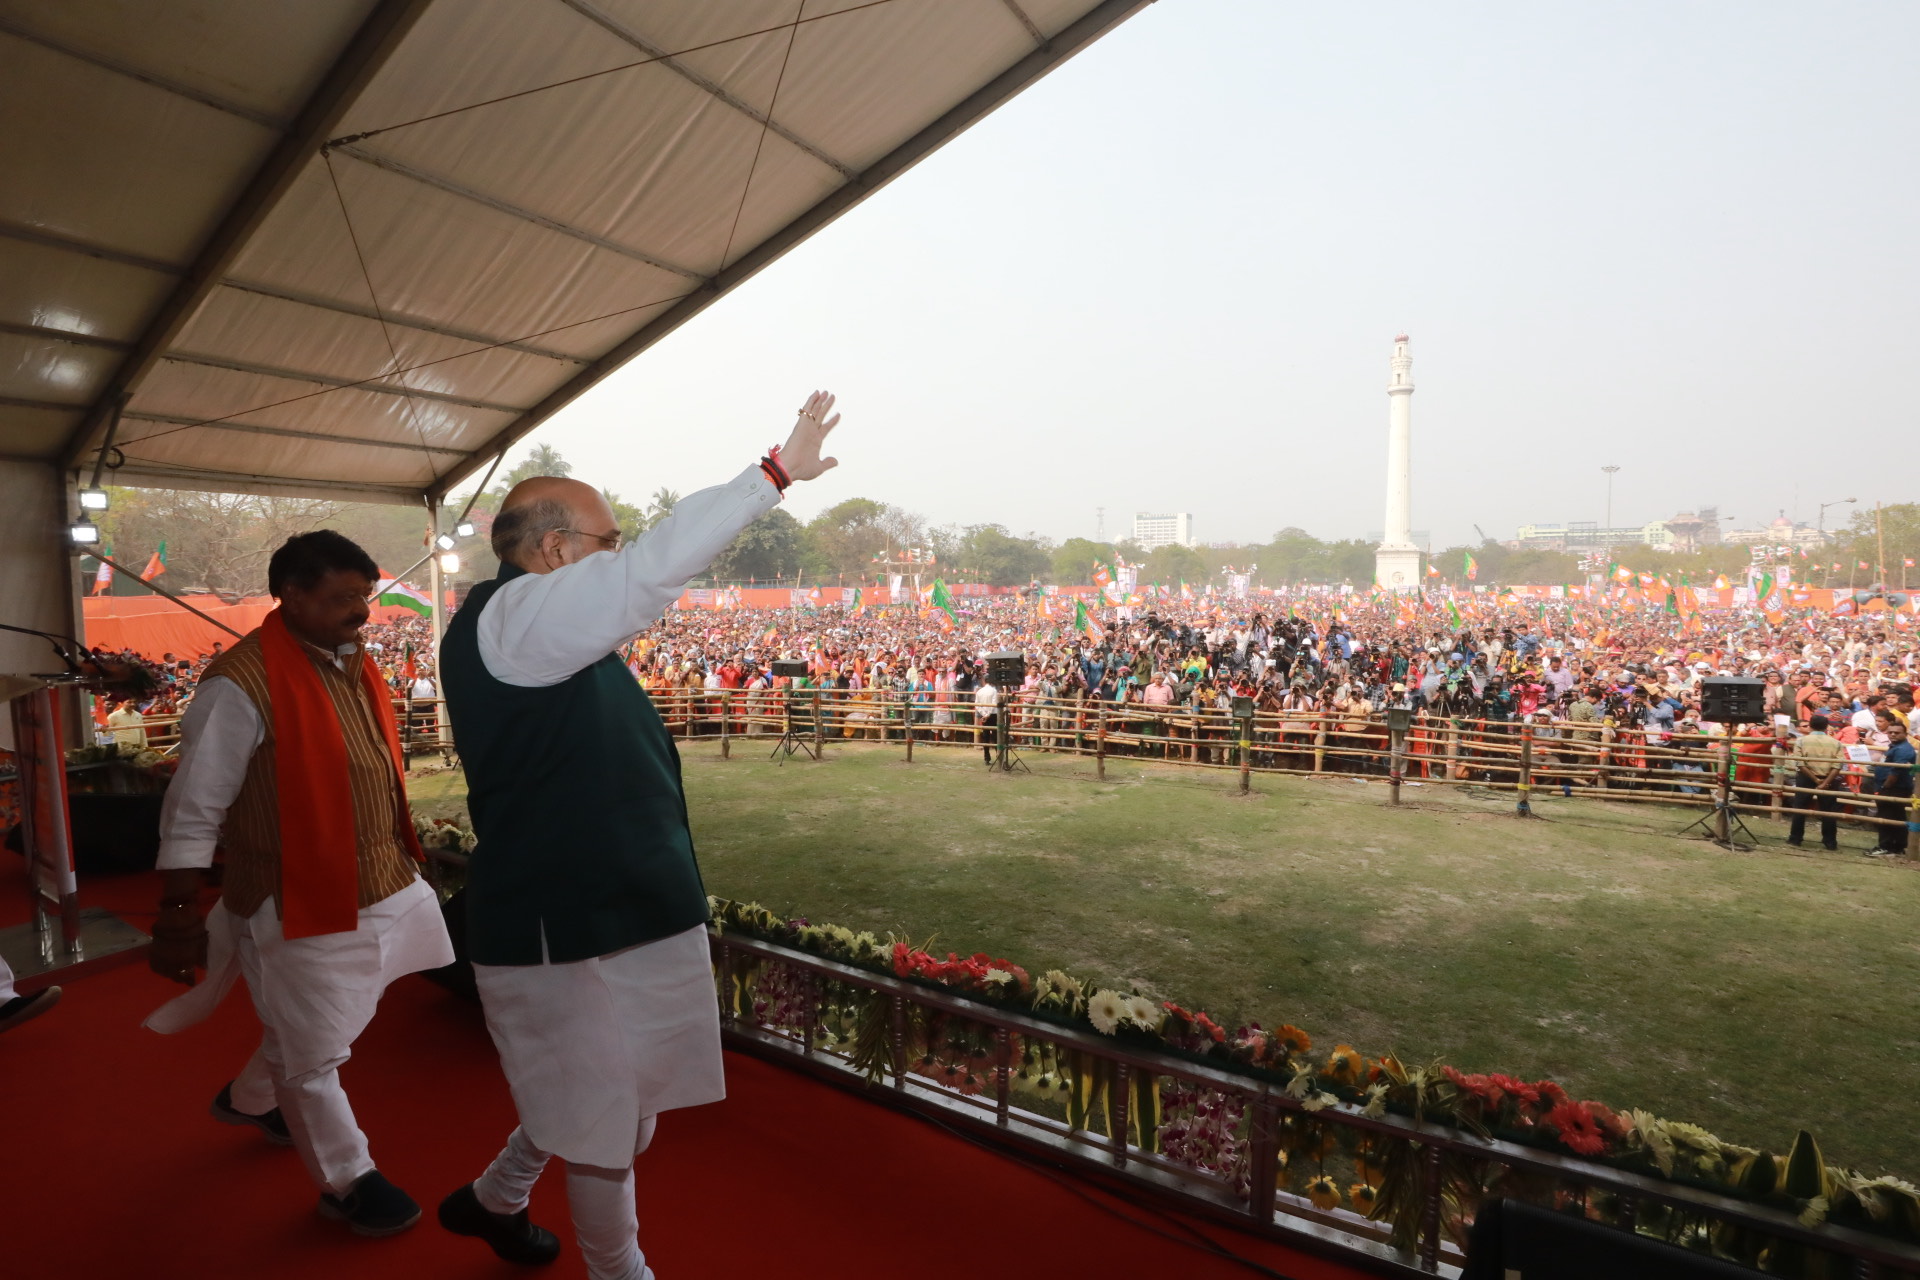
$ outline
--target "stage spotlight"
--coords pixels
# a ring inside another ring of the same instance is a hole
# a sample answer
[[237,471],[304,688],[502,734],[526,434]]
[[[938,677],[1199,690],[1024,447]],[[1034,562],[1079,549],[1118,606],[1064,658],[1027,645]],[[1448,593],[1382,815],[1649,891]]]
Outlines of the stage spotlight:
[[435,538],[435,545],[444,552],[450,552],[454,550],[457,544],[455,538],[448,534],[442,534]]
[[446,552],[439,556],[439,564],[442,571],[449,574],[458,572],[461,562],[459,556],[452,552]]
[[79,505],[83,511],[106,511],[109,506],[109,496],[106,490],[101,488],[87,488],[79,491],[78,496]]
[[102,539],[98,525],[88,520],[76,520],[69,525],[69,540],[75,547],[86,547],[97,546]]
[[466,538],[474,536],[476,532],[476,528],[473,522],[469,520],[462,520],[455,528],[456,535],[462,538]]

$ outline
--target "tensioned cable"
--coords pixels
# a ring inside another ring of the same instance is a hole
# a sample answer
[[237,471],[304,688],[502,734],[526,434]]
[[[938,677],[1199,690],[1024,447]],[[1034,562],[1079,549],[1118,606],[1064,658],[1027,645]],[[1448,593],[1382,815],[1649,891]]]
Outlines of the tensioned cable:
[[[386,319],[331,159],[331,149],[322,147],[321,154],[340,212],[390,358],[389,371],[379,376],[391,377],[401,362]],[[430,469],[431,479],[437,482],[440,472],[423,426],[420,421],[417,403],[409,384],[402,380],[399,384],[407,407],[407,414],[414,427]]]
[[731,250],[764,146],[767,135],[770,131],[781,88],[807,0],[799,0],[795,22],[789,26],[789,37],[756,143],[743,188],[715,274],[725,270]]
[[895,0],[870,0],[861,4],[717,40],[512,93],[330,140],[326,145],[330,147],[356,142],[389,132],[603,77],[655,64],[803,25],[822,21],[893,3]]

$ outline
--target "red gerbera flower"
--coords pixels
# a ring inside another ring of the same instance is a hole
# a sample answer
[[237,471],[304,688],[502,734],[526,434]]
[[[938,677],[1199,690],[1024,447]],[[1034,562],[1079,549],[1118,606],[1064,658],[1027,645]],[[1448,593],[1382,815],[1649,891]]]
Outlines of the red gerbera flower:
[[1551,1109],[1545,1118],[1547,1124],[1557,1131],[1561,1143],[1578,1154],[1593,1156],[1601,1155],[1607,1147],[1606,1137],[1594,1115],[1585,1104],[1568,1101],[1560,1103]]
[[1536,1106],[1542,1098],[1538,1087],[1513,1077],[1500,1074],[1492,1074],[1488,1077],[1492,1084],[1524,1106]]

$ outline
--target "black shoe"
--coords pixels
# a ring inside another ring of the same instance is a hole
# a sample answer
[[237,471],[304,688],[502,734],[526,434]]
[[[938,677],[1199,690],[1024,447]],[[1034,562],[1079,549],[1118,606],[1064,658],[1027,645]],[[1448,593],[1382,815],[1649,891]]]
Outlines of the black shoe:
[[376,1170],[362,1175],[342,1197],[323,1192],[319,1199],[318,1211],[323,1217],[348,1223],[353,1233],[367,1237],[381,1237],[395,1235],[407,1229],[420,1219],[422,1211],[415,1201]]
[[0,1004],[0,1032],[10,1030],[43,1014],[59,1003],[63,990],[57,986],[50,986],[32,994],[15,997]]
[[1823,842],[1822,848],[1827,851],[1833,851],[1837,852],[1839,849],[1838,843],[1827,843]]
[[1799,848],[1803,846],[1803,841],[1794,839],[1788,839],[1785,843],[1790,847]]
[[231,1092],[233,1082],[227,1082],[210,1106],[210,1114],[221,1123],[233,1125],[250,1125],[257,1128],[275,1145],[291,1146],[293,1141],[280,1108],[276,1107],[266,1113],[256,1115],[240,1112],[233,1106]]
[[470,1183],[448,1195],[439,1205],[438,1218],[441,1225],[454,1234],[484,1239],[500,1259],[526,1265],[543,1265],[553,1262],[561,1251],[559,1241],[553,1233],[530,1223],[526,1209],[513,1214],[497,1214],[487,1210],[479,1201]]

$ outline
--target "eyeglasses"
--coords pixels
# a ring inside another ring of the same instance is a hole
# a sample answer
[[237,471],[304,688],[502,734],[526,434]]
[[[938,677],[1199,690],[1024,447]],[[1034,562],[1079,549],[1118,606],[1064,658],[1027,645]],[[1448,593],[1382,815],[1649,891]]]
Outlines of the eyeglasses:
[[575,529],[560,529],[559,532],[592,539],[601,543],[605,549],[615,551],[619,549],[622,543],[623,535],[617,532],[609,535],[597,534]]

